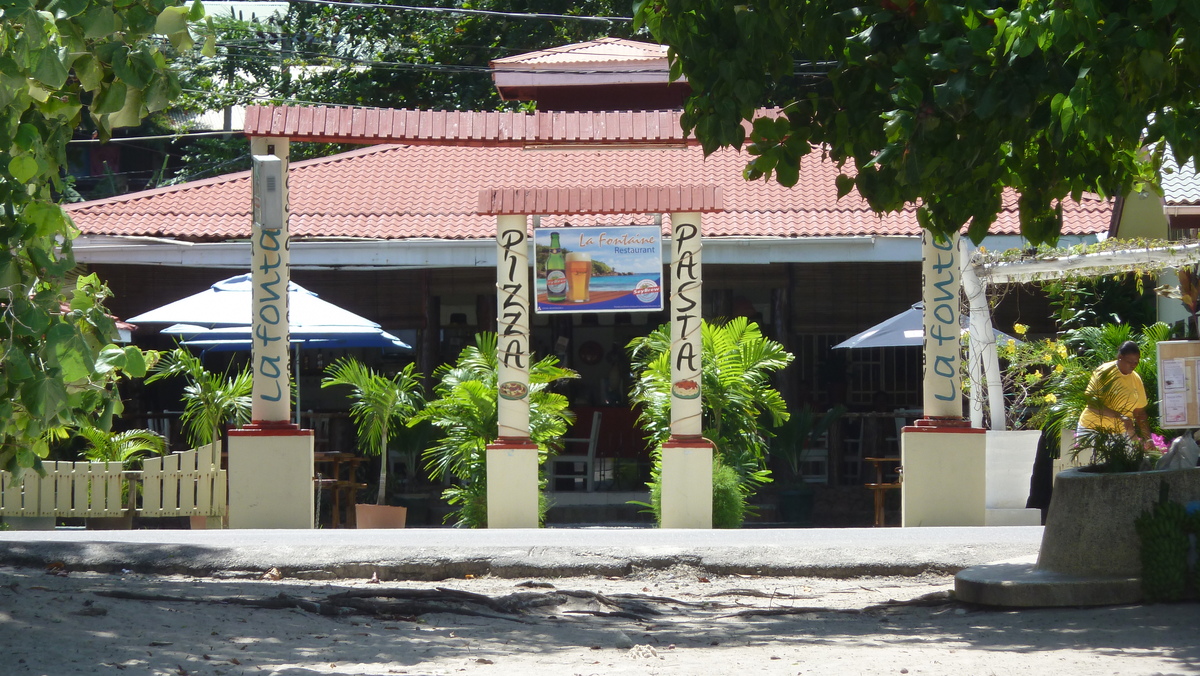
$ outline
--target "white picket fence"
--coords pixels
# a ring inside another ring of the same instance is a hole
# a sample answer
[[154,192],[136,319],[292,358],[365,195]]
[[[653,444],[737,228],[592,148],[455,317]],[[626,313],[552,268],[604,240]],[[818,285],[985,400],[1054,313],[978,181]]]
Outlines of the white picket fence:
[[[142,471],[126,471],[121,462],[44,462],[46,476],[40,476],[34,471],[26,471],[18,478],[7,472],[0,472],[0,517],[117,517],[126,515],[129,505],[122,498],[122,485],[129,484],[137,515],[148,517],[207,517],[207,527],[220,527],[227,505],[227,474],[219,465],[220,446],[215,444],[208,447],[144,459]],[[141,491],[132,490],[140,482]]]

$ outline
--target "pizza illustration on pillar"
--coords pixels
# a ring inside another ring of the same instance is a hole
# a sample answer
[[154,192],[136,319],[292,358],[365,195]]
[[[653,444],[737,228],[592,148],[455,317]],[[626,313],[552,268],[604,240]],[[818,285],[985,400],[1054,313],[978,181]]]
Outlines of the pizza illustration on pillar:
[[695,380],[689,379],[684,379],[674,383],[672,387],[673,395],[678,398],[685,399],[693,399],[699,396],[700,392],[700,386]]
[[528,392],[528,387],[523,383],[516,381],[509,381],[499,385],[499,395],[505,399],[512,400],[519,400],[524,398]]

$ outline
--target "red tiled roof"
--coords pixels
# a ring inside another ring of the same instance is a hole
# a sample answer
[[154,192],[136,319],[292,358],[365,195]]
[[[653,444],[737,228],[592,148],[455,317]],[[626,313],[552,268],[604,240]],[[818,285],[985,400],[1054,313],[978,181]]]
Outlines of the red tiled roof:
[[324,142],[383,143],[522,147],[565,144],[620,145],[637,144],[663,144],[678,145],[697,142],[685,135],[679,123],[681,111],[613,111],[579,112],[542,111],[530,113],[469,111],[442,111],[343,107],[251,106],[246,109],[244,132],[247,136],[287,136],[293,141]]
[[498,189],[479,191],[478,213],[494,215],[521,215],[530,214],[571,215],[688,212],[718,212],[723,210],[722,190],[714,186],[636,186],[575,189],[567,188],[553,189]]
[[[741,173],[748,156],[725,148],[706,158],[699,147],[612,150],[580,149],[525,150],[514,147],[410,146],[382,145],[292,164],[289,178],[292,237],[488,239],[495,236],[495,216],[479,214],[479,191],[496,189],[583,188],[707,185],[721,189],[724,211],[704,215],[704,232],[708,237],[808,237],[918,235],[920,230],[912,210],[877,216],[855,192],[838,201],[835,186],[836,168],[815,153],[802,163],[800,182],[791,190],[765,181],[746,182]],[[249,171],[65,207],[85,234],[167,237],[212,242],[250,236],[250,182]],[[1064,205],[1064,234],[1075,235],[1107,232],[1112,205],[1094,196],[1085,196],[1081,202]],[[651,224],[653,215],[547,216],[542,224]],[[1015,196],[1009,196],[991,232],[1011,235],[1019,232]]]

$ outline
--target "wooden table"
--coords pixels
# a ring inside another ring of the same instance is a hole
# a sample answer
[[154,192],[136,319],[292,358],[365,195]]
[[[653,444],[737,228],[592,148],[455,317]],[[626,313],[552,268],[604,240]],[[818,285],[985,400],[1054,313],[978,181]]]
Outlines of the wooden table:
[[887,492],[901,487],[900,482],[884,482],[884,464],[900,464],[901,457],[867,457],[863,460],[872,464],[875,470],[875,482],[865,484],[874,494],[874,526],[880,527],[885,525],[885,497]]
[[358,490],[365,488],[368,484],[356,482],[357,467],[363,462],[363,457],[353,453],[330,451],[314,453],[314,459],[317,470],[314,482],[317,488],[330,490],[332,497],[331,526],[335,528],[353,524],[353,516],[343,520],[342,512],[344,495],[346,506],[352,505]]

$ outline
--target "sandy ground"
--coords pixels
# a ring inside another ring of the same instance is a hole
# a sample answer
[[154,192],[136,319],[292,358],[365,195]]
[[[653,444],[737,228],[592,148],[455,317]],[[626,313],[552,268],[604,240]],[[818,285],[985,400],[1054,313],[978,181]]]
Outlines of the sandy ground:
[[517,580],[488,578],[375,584],[365,580],[321,581],[170,577],[0,567],[0,674],[73,674],[237,675],[464,674],[714,674],[1200,674],[1199,605],[1187,604],[1075,609],[994,610],[967,606],[952,600],[953,578],[937,574],[902,578],[814,579],[810,578],[706,577],[686,567],[616,578]]

